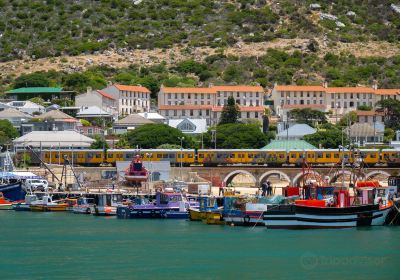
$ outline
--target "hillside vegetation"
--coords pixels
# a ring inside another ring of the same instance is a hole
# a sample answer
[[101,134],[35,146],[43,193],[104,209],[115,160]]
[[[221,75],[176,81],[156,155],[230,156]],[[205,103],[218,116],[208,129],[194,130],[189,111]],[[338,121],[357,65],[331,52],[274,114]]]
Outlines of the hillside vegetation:
[[[307,38],[322,37],[328,41],[350,42],[374,40],[397,41],[400,33],[400,16],[390,8],[390,4],[397,1],[382,0],[376,1],[346,0],[333,1],[285,0],[276,1],[256,0],[225,1],[203,0],[78,0],[71,1],[57,0],[32,1],[28,0],[0,0],[0,60],[4,61],[28,57],[39,58],[43,57],[89,53],[111,49],[139,49],[168,48],[175,44],[184,44],[195,47],[201,46],[222,47],[231,46],[238,42],[264,42],[279,38]],[[334,20],[320,20],[319,11],[335,15],[342,24],[340,28]],[[320,11],[310,10],[310,3],[319,3],[321,7]],[[348,11],[355,14],[348,15]]]
[[[28,0],[0,0],[0,86],[2,90],[23,86],[62,86],[82,93],[87,87],[102,88],[110,81],[127,84],[141,84],[151,89],[154,97],[162,83],[167,86],[195,86],[213,84],[245,84],[258,83],[266,87],[272,87],[274,83],[319,84],[327,80],[331,86],[353,86],[358,84],[371,85],[373,80],[378,80],[380,87],[400,87],[400,46],[398,40],[400,33],[400,16],[390,6],[394,1],[376,1],[346,0],[333,1],[285,0],[251,0],[229,1],[195,0],[76,0],[72,1],[56,0],[32,1]],[[321,12],[338,17],[335,19],[321,19]],[[319,4],[321,8],[311,9],[309,4]]]

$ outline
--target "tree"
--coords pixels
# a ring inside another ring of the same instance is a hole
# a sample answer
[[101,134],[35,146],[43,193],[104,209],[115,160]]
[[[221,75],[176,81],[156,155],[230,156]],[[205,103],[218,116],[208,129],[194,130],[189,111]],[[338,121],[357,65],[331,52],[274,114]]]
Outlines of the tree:
[[91,144],[90,148],[95,149],[102,149],[106,150],[110,147],[109,146],[105,139],[102,137],[98,135],[97,135],[94,137],[95,141]]
[[13,88],[32,87],[47,87],[50,85],[50,81],[47,77],[45,73],[41,72],[36,72],[35,73],[27,74],[20,75],[14,82]]
[[332,129],[320,130],[313,134],[307,135],[305,135],[303,139],[313,145],[319,148],[319,147],[324,148],[330,148],[335,149],[342,145],[342,134],[343,134],[344,143],[343,144],[346,145],[348,144],[348,139],[346,134],[344,133],[339,129],[335,128],[336,129]]
[[361,105],[357,107],[357,110],[364,111],[371,111],[372,109],[372,107],[367,105]]
[[384,111],[384,119],[385,125],[389,128],[396,130],[400,129],[400,100],[392,99],[393,98],[389,98],[380,101],[376,104]]
[[343,127],[350,126],[356,122],[357,122],[357,113],[353,111],[347,113],[342,116],[338,123],[338,126]]
[[42,98],[38,97],[35,97],[28,100],[39,105],[44,106],[45,106],[45,102]]
[[156,148],[161,145],[165,144],[169,144],[180,145],[181,141],[180,139],[184,136],[183,145],[184,148],[188,148],[193,146],[193,142],[192,138],[188,135],[183,134],[180,130],[169,126],[164,124],[146,124],[131,131],[129,131],[126,135],[130,147],[135,148],[137,147],[147,149],[152,148]]
[[90,126],[91,125],[90,122],[84,119],[81,119],[79,120],[83,127],[84,126]]
[[120,149],[126,149],[130,148],[129,143],[127,139],[126,134],[122,134],[122,136],[121,134],[118,141],[115,145],[115,148]]
[[214,144],[212,141],[212,130],[216,128],[217,148],[238,149],[249,149],[253,148],[256,149],[260,148],[264,146],[268,143],[268,137],[260,131],[260,126],[255,124],[229,123],[231,124],[225,124],[219,125],[215,128],[211,128],[203,135],[205,147],[214,148]]
[[19,136],[18,130],[15,128],[13,126],[11,122],[7,120],[0,120],[0,132],[4,132],[5,136],[9,138],[9,139],[13,139]]
[[326,114],[325,113],[318,110],[314,110],[309,108],[304,108],[306,109],[294,109],[288,112],[289,116],[290,119],[294,119],[297,123],[302,123],[307,124],[314,127],[318,124],[323,124],[327,122]]
[[238,120],[240,116],[240,110],[238,105],[236,104],[235,100],[231,95],[228,99],[227,104],[224,105],[223,108],[219,124],[238,123]]

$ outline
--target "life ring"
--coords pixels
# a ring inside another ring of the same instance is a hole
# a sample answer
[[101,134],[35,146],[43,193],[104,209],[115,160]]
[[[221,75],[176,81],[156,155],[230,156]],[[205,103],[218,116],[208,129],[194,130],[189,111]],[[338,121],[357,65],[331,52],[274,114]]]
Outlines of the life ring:
[[249,222],[250,224],[250,216],[248,215],[247,214],[244,218],[244,223],[248,224]]
[[91,214],[91,209],[89,208],[86,209],[86,214]]

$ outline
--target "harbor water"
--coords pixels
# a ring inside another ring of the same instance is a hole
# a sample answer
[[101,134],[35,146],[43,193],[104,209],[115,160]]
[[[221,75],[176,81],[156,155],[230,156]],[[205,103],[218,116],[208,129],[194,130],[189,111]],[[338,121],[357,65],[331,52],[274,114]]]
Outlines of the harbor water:
[[268,230],[263,227],[248,228],[244,227],[214,226],[182,220],[123,220],[66,213],[42,213],[2,211],[0,215],[0,279],[251,279],[398,279],[400,274],[400,227],[383,227],[331,230],[305,230],[301,231],[279,230]]

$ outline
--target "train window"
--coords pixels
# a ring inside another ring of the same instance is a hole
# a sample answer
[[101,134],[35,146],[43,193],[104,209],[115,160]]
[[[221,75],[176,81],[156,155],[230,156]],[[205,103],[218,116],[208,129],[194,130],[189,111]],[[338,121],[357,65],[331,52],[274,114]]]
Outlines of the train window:
[[220,159],[218,158],[222,158],[222,154],[217,154],[217,158]]
[[253,158],[254,155],[252,154],[248,154],[248,158]]
[[168,154],[163,154],[163,158],[168,158]]
[[189,158],[193,158],[193,154],[188,154],[187,157]]
[[339,158],[339,153],[334,153],[334,158]]
[[230,158],[235,158],[235,154],[230,154]]
[[88,153],[88,157],[89,159],[93,158],[93,154],[92,153]]
[[262,156],[259,154],[255,154],[255,158],[260,158]]
[[101,154],[96,154],[96,158],[101,158]]
[[297,155],[293,153],[291,154],[291,158],[297,158]]
[[83,158],[83,154],[78,154],[78,158]]
[[[162,158],[162,154],[157,154],[157,158]],[[180,158],[180,155],[179,156]]]
[[281,159],[285,158],[285,155],[281,153],[279,154],[279,158],[283,158]]
[[309,158],[312,158],[314,156],[311,154],[307,154],[308,159]]
[[372,158],[376,158],[376,154],[370,154],[371,159]]
[[169,158],[175,158],[175,154],[169,154]]
[[55,154],[55,158],[59,158],[59,155],[57,154]]
[[327,153],[325,154],[326,158],[331,158],[331,154],[329,153]]
[[200,158],[204,158],[204,154],[199,154],[198,157]]
[[113,158],[113,154],[108,154],[107,157],[109,158]]
[[323,158],[323,153],[317,153],[317,157],[319,158]]

